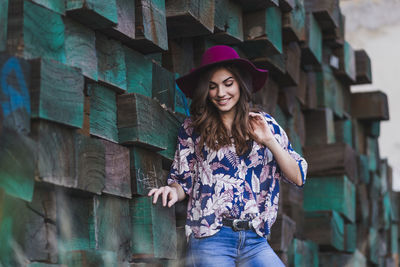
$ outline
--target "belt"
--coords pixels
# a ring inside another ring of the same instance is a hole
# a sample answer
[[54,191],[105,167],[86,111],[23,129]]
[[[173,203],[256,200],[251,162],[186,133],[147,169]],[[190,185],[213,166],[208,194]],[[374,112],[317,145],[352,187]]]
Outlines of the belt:
[[245,220],[235,219],[223,218],[222,221],[223,225],[231,227],[234,231],[247,230],[254,230],[252,223],[250,220]]

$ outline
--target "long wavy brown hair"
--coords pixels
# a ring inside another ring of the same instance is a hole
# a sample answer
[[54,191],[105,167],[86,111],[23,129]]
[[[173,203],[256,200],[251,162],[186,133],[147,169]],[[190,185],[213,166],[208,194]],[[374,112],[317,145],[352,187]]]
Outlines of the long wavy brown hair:
[[[198,80],[197,88],[195,88],[190,109],[194,131],[200,135],[199,149],[201,150],[205,143],[210,149],[217,150],[224,146],[232,144],[231,136],[233,138],[237,155],[242,155],[246,153],[249,147],[246,141],[247,137],[251,137],[250,131],[249,116],[250,107],[249,103],[252,90],[252,80],[250,74],[246,71],[239,69],[236,65],[230,64],[217,64],[202,73]],[[233,74],[234,78],[238,83],[240,90],[240,98],[236,105],[236,114],[232,125],[230,137],[220,117],[219,111],[209,99],[208,95],[209,91],[209,83],[214,72],[222,68],[224,68]]]

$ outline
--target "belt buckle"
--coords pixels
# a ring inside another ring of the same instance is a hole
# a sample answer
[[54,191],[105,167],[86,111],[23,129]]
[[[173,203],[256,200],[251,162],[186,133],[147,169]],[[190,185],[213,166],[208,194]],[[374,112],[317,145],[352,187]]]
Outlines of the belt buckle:
[[236,231],[245,230],[244,226],[243,228],[238,227],[238,226],[237,224],[241,221],[243,220],[235,219],[234,218],[232,225],[233,230]]

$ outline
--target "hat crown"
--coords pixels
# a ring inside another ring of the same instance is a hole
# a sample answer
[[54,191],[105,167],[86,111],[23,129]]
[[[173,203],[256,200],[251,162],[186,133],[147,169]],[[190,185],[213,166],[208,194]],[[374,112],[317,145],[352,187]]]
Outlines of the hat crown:
[[202,66],[214,63],[221,61],[240,58],[237,52],[232,48],[228,46],[222,45],[218,45],[210,48],[205,51],[202,57],[202,59],[201,66]]

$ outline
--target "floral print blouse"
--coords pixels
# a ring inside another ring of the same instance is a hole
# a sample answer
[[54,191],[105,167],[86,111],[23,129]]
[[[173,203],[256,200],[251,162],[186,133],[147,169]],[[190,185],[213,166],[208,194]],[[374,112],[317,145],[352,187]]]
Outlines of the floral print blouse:
[[[216,151],[204,145],[201,152],[195,149],[201,137],[192,130],[190,116],[183,123],[179,131],[177,148],[167,180],[168,185],[176,182],[181,185],[185,193],[189,196],[185,231],[187,238],[193,233],[196,238],[211,236],[218,232],[222,226],[222,218],[225,217],[251,220],[257,234],[266,238],[269,234],[271,227],[276,220],[279,200],[279,181],[281,177],[287,182],[297,185],[284,176],[270,150],[265,146],[249,140],[249,150],[246,155],[237,156],[234,145],[225,146]],[[278,142],[297,162],[301,172],[303,184],[305,183],[307,170],[307,161],[293,150],[285,132],[277,122],[268,113],[263,113],[264,117]]]

